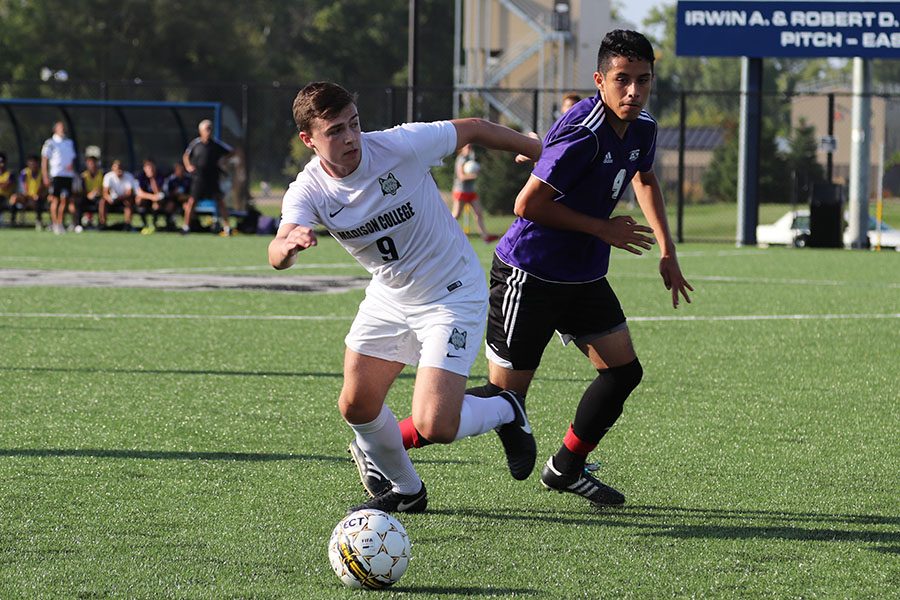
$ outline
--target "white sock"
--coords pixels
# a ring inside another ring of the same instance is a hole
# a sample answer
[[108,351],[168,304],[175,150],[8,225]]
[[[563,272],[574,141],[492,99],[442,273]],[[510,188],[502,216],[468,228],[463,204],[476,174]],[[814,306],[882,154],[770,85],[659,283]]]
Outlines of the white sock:
[[515,417],[513,409],[509,402],[500,396],[496,396],[484,398],[466,394],[464,398],[460,413],[460,423],[455,439],[458,440],[465,437],[479,435],[507,423],[511,422]]
[[395,491],[405,494],[415,494],[421,489],[422,481],[415,470],[407,452],[404,448],[401,434],[396,417],[387,406],[383,405],[381,412],[375,420],[364,424],[350,424],[356,435],[357,443],[369,459],[392,483]]

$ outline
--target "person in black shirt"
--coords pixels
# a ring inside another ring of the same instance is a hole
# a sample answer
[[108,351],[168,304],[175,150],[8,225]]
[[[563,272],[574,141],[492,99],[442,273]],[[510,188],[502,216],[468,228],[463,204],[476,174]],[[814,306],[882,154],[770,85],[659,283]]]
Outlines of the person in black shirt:
[[190,196],[184,208],[184,222],[182,233],[188,233],[196,202],[203,199],[213,199],[217,202],[219,217],[223,225],[220,235],[227,236],[231,235],[228,210],[219,185],[220,161],[233,153],[233,148],[212,136],[212,121],[203,119],[198,126],[199,136],[190,143],[183,154],[182,161],[186,169],[191,175]]

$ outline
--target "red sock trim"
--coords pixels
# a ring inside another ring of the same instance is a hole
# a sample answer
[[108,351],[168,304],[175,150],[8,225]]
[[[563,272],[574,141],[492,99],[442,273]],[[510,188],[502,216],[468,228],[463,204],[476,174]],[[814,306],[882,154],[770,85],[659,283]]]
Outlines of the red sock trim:
[[573,427],[571,424],[563,440],[563,443],[565,447],[574,454],[586,457],[597,445],[596,443],[589,443],[582,440],[574,433]]
[[420,435],[420,434],[413,425],[412,417],[410,416],[399,422],[399,425],[405,449],[416,448],[420,448],[431,444],[430,441]]

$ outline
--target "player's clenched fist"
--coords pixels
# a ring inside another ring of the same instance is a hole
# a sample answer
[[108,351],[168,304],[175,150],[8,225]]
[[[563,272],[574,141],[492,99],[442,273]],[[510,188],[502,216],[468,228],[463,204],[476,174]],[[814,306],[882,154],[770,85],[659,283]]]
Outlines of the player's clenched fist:
[[269,244],[268,252],[270,264],[277,269],[284,269],[293,265],[299,251],[317,245],[317,237],[311,228],[304,226],[288,223],[281,226],[276,236]]
[[317,237],[311,228],[303,226],[298,226],[289,232],[285,239],[285,243],[288,250],[293,250],[297,251],[317,245]]

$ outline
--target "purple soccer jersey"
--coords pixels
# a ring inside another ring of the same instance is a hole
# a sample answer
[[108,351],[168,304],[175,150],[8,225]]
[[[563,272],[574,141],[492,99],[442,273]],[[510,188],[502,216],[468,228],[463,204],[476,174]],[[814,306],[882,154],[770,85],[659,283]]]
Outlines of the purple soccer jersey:
[[[619,138],[607,121],[603,102],[598,95],[578,102],[557,121],[545,137],[543,152],[532,174],[560,193],[554,200],[590,217],[608,218],[636,172],[646,172],[652,168],[656,147],[657,124],[650,114],[643,110],[638,119],[630,123],[623,138]],[[604,277],[608,270],[610,246],[598,238],[584,233],[549,228],[519,217],[513,223],[496,247],[496,254],[504,262],[546,281],[572,283],[593,281]]]

